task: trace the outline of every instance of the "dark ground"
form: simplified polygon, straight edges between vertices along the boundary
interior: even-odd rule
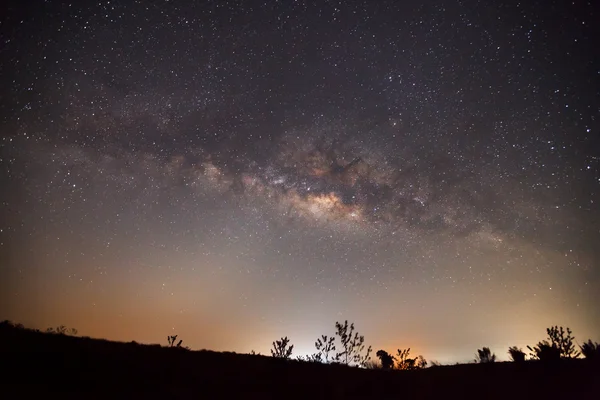
[[[368,370],[339,366],[285,361],[263,356],[180,349],[43,333],[3,325],[0,329],[0,393],[2,398],[46,398],[50,399],[83,398],[174,399],[178,398],[217,399],[225,398],[238,399],[345,399],[349,398],[372,399],[420,398],[451,399],[600,399],[600,366],[585,360],[570,360],[548,365],[537,362],[515,363],[474,364],[434,367],[416,371],[392,371]]]

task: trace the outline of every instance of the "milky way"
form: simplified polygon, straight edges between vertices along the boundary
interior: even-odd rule
[[[372,346],[389,350],[408,346],[439,360],[467,360],[478,347],[489,346],[502,356],[509,345],[526,345],[543,338],[546,326],[561,324],[572,327],[577,337],[598,335],[600,320],[592,305],[598,300],[600,149],[598,137],[600,66],[593,56],[597,10],[590,3],[543,5],[429,1],[415,6],[386,2],[234,2],[170,3],[102,2],[90,7],[47,2],[34,11],[15,4],[2,23],[1,99],[2,137],[1,316],[38,327],[67,323],[92,336],[156,342],[175,331],[194,348],[265,352],[275,337],[288,335],[301,353],[308,353],[317,335],[331,333],[335,320],[353,320]]]

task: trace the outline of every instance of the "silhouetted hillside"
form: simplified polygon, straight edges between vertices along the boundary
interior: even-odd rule
[[[340,399],[355,398],[364,399],[423,398],[534,399],[600,399],[599,383],[600,367],[586,360],[564,360],[549,364],[537,362],[473,364],[434,367],[415,371],[397,371],[371,370],[334,365],[290,361],[263,356],[205,351],[190,351],[186,349],[116,342],[40,332],[3,325],[0,329],[0,342],[2,377],[2,393],[25,398],[158,398],[162,399],[183,398],[213,399],[222,398],[257,399]]]

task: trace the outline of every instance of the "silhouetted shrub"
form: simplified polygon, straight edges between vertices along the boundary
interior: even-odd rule
[[[296,360],[304,362],[321,363],[323,362],[320,353],[318,353],[314,354],[305,356],[300,356],[296,357]]]
[[[418,357],[414,358],[409,357],[410,352],[410,348],[401,350],[398,348],[396,357],[394,358],[397,362],[396,365],[396,369],[403,370],[410,370],[426,368],[427,362],[423,356],[419,355]]]
[[[175,336],[167,336],[169,347],[180,347],[182,343],[182,340],[178,340],[180,341],[176,344],[177,335],[173,335]]]
[[[4,329],[8,330],[15,329],[24,330],[25,328],[22,324],[18,323],[13,323],[13,322],[9,320],[5,320],[1,322],[0,323],[0,329]]]
[[[483,347],[482,349],[478,349],[477,352],[475,360],[476,363],[491,363],[495,362],[496,358],[496,355],[492,353],[490,349],[487,347]]]
[[[388,370],[389,369],[393,369],[394,365],[395,358],[387,352],[383,350],[380,350],[376,352],[376,356],[380,359],[381,368],[384,369]]]
[[[348,325],[348,321],[346,320],[343,325],[337,321],[335,324],[336,330],[336,334],[340,339],[342,352],[336,353],[335,360],[346,365],[353,363],[360,366],[364,366],[370,359],[370,354],[372,350],[371,346],[368,347],[365,355],[362,354],[365,348],[364,341],[364,336],[358,334],[354,329],[354,323]]]
[[[312,362],[321,363],[323,362],[322,355],[319,353],[314,353],[316,354],[308,355],[306,358],[308,362]]]
[[[586,359],[594,360],[596,361],[600,361],[600,343],[595,343],[590,339],[586,342],[581,346],[580,345],[581,352]]]
[[[398,348],[396,358],[397,362],[395,367],[400,370],[407,370],[416,369],[416,364],[417,358],[409,358],[410,348],[401,350]]]
[[[561,356],[561,353],[559,348],[553,344],[549,343],[549,342],[545,340],[540,342],[532,348],[530,345],[526,347],[531,351],[530,356],[532,359],[536,359],[544,362],[548,362],[560,360]]]
[[[272,343],[273,347],[271,350],[271,355],[276,358],[290,359],[291,357],[294,345],[289,345],[290,340],[286,337],[282,338]]]
[[[564,327],[553,326],[555,327],[547,328],[547,333],[550,339],[552,345],[556,346],[559,349],[561,358],[576,358],[580,356],[580,352],[576,350],[574,343],[574,338],[572,335],[572,331],[568,327],[565,332]]]
[[[317,348],[318,353],[314,354],[312,358],[318,358],[322,362],[329,363],[329,357],[330,353],[334,352],[336,349],[334,342],[336,337],[329,337],[326,335],[322,335],[320,339],[319,337],[315,343],[316,350]]]
[[[546,340],[541,341],[534,347],[527,346],[531,353],[532,358],[547,362],[548,361],[555,361],[561,358],[579,358],[580,352],[575,349],[574,338],[572,335],[572,331],[568,328],[566,330],[561,326],[554,326],[546,329],[550,341]]]
[[[172,336],[167,336],[168,340],[169,347],[175,348],[179,348],[189,350],[189,347],[185,346],[182,346],[182,340],[180,340],[177,342],[176,342],[178,335],[174,335]]]
[[[526,358],[526,354],[521,349],[516,346],[511,346],[508,350],[509,355],[512,361],[515,362],[524,362]]]
[[[1,322],[0,323],[0,328],[13,328],[15,327],[11,320],[5,320]]]

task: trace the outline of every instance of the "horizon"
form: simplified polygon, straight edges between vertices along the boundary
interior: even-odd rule
[[[375,350],[411,349],[411,354],[446,363],[468,360],[485,345],[504,361],[509,346],[533,345],[545,338],[548,326],[571,327],[577,340],[600,340],[600,117],[598,113],[600,78],[594,28],[595,4],[556,4],[553,8],[513,1],[494,4],[472,0],[451,4],[436,0],[413,4],[395,1],[301,2],[195,2],[139,4],[133,1],[68,6],[51,0],[36,9],[15,2],[3,18],[0,115],[0,316],[42,329],[60,324],[79,329],[80,334],[117,340],[162,343],[167,335],[176,334],[191,348],[268,354],[272,342],[287,335],[297,351],[309,353],[319,335],[334,335],[334,322],[348,320]]]
[[[423,356],[430,367],[432,362],[436,362],[442,365],[448,365],[476,363],[476,354],[478,349],[485,347],[489,348],[496,357],[496,362],[511,362],[508,352],[508,347],[515,346],[522,349],[528,357],[532,352],[528,350],[527,346],[533,347],[543,340],[548,340],[547,335],[531,343],[514,343],[505,347],[484,345],[476,347],[473,351],[473,356],[464,358],[464,354],[449,356],[442,353],[429,357],[418,349],[411,346],[394,347],[390,346],[377,346],[365,339],[365,349],[372,345],[371,361],[377,360],[375,353],[379,350],[384,350],[393,356],[400,350],[410,348],[410,357]],[[220,352],[233,352],[239,354],[249,354],[253,351],[258,355],[271,357],[272,343],[267,346],[263,344],[249,350],[237,349],[217,349],[191,346],[184,336],[172,331],[169,335],[177,335],[177,340],[182,340],[182,346],[187,347],[192,351],[206,350]],[[90,335],[80,331],[76,326],[63,325],[68,329],[73,328],[77,329],[77,333],[70,336],[112,341],[123,343],[129,343],[133,342],[146,345],[159,345],[163,347],[168,347],[167,339],[160,341],[129,339],[117,337],[105,337]],[[314,342],[320,335],[316,336],[312,342],[295,342],[288,334],[272,339],[272,342],[286,336],[290,339],[290,344],[295,347],[290,358],[305,357],[316,353]],[[38,331],[44,333],[50,328],[55,328],[60,325],[52,325],[45,327],[30,326],[14,321],[6,320],[16,324],[21,324],[24,328]],[[574,342],[577,347],[589,339],[595,342],[594,338],[578,339],[575,331]],[[340,337],[335,336],[337,345]],[[363,334],[360,330],[356,329],[358,333]],[[334,333],[325,334],[329,336]]]

